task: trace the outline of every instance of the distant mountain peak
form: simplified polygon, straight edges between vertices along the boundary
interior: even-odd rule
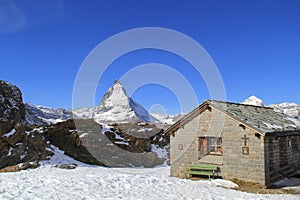
[[[121,83],[116,79],[113,84],[104,95],[100,104],[96,108],[94,113],[94,117],[95,121],[100,122],[127,122],[131,121],[136,122],[153,122],[158,120],[151,116],[146,109],[129,97],[127,95],[126,91]]]
[[[96,108],[104,112],[111,109],[115,106],[120,107],[128,106],[130,100],[128,96],[127,95],[126,91],[121,83],[117,80],[115,80],[113,84],[109,89],[104,95],[100,103]]]
[[[242,102],[242,104],[252,105],[256,106],[260,106],[264,107],[265,105],[263,101],[261,101],[263,100],[259,98],[253,95],[249,97]]]

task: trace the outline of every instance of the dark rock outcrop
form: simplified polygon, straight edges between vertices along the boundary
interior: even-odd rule
[[[21,124],[16,124],[10,132],[10,134],[4,134],[0,139],[0,169],[9,166],[17,165],[17,164],[25,162],[30,162],[44,160],[49,158],[49,156],[53,155],[51,148],[46,139],[38,130],[33,130],[25,125]]]
[[[113,167],[126,167],[139,166],[152,167],[164,163],[165,159],[159,157],[156,153],[151,152],[152,138],[152,134],[148,137],[138,137],[128,133],[120,129],[118,125],[102,134],[102,126],[94,121],[92,120],[85,120],[81,119],[79,120],[70,120],[47,127],[44,134],[50,142],[62,150],[68,155],[82,162]],[[158,130],[160,135],[162,132]],[[156,133],[155,137],[159,137]],[[159,140],[163,142],[163,139]]]
[[[83,144],[81,139],[80,139],[73,119],[64,122],[58,123],[54,125],[49,126],[45,129],[44,134],[50,142],[56,146],[60,149],[64,151],[66,155],[70,156],[79,161],[86,163],[99,165],[103,165],[103,163],[99,161],[90,154],[90,153]],[[86,126],[91,127],[96,124],[91,122],[93,120],[82,120]],[[97,123],[96,126],[101,126]]]
[[[10,166],[8,166],[4,168],[0,169],[0,172],[16,172],[22,170],[30,169],[34,169],[38,167],[39,167],[39,163],[36,161],[32,162],[28,162],[22,163],[16,165]]]
[[[53,154],[50,149],[50,145],[40,132],[37,129],[35,130],[28,126],[24,124],[25,120],[25,109],[24,105],[22,101],[22,95],[20,89],[13,85],[7,82],[0,80],[0,169],[10,166],[15,166],[20,163],[32,162],[46,159]]]
[[[1,136],[11,130],[16,123],[22,123],[25,119],[25,107],[23,103],[22,96],[22,94],[19,88],[5,81],[0,80],[0,136]]]

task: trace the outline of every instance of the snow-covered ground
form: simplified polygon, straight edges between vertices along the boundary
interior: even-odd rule
[[[27,170],[14,173],[0,173],[0,199],[94,199],[299,199],[298,195],[270,195],[254,194],[218,187],[211,181],[194,181],[169,177],[169,167],[159,167],[150,169],[144,168],[118,168],[120,169],[89,166],[80,166],[73,170],[69,170],[57,168],[50,165],[45,165],[36,169]]]

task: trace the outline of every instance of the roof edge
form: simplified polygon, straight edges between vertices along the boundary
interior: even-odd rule
[[[186,115],[181,118],[165,131],[165,133],[170,134],[174,132],[180,128],[180,127],[184,125],[190,120],[196,117],[199,111],[200,113],[202,112],[208,108],[210,104],[210,100],[205,100],[204,102],[191,111]]]
[[[264,136],[266,135],[265,132],[262,131],[254,127],[238,118],[232,115],[225,110],[213,104],[213,102],[222,103],[226,103],[238,105],[242,105],[256,107],[268,109],[272,109],[274,108],[267,107],[250,105],[231,102],[227,102],[216,100],[205,100],[205,101],[176,122],[164,132],[168,134],[170,134],[169,135],[176,131],[184,125],[190,120],[194,118],[208,108],[211,107],[215,109],[225,115],[229,117],[235,121],[241,124],[242,124],[253,131],[260,134],[260,135]]]

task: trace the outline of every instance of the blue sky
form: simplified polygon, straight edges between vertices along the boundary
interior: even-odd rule
[[[185,34],[194,39],[204,47],[216,64],[222,76],[225,86],[228,101],[240,102],[251,95],[255,95],[263,99],[266,104],[285,102],[295,102],[300,104],[299,80],[300,68],[300,1],[294,0],[227,1],[202,0],[196,1],[160,1],[156,0],[148,1],[119,1],[111,0],[107,1],[59,0],[1,0],[0,5],[0,62],[1,70],[0,79],[6,80],[20,87],[23,93],[24,101],[46,106],[71,108],[73,87],[76,76],[81,64],[86,57],[99,43],[112,36],[125,30],[142,27],[162,27],[175,30]],[[133,67],[146,63],[161,63],[172,67],[182,74],[189,81],[197,95],[199,103],[210,98],[206,85],[200,75],[196,73],[190,64],[178,56],[163,51],[147,49],[132,52],[121,57],[111,64],[100,80],[96,94],[96,102],[99,102],[102,96],[112,83]],[[155,104],[163,105],[168,113],[172,114],[180,112],[178,100],[171,91],[158,85],[152,84],[140,88],[133,93],[133,98],[148,109]]]

